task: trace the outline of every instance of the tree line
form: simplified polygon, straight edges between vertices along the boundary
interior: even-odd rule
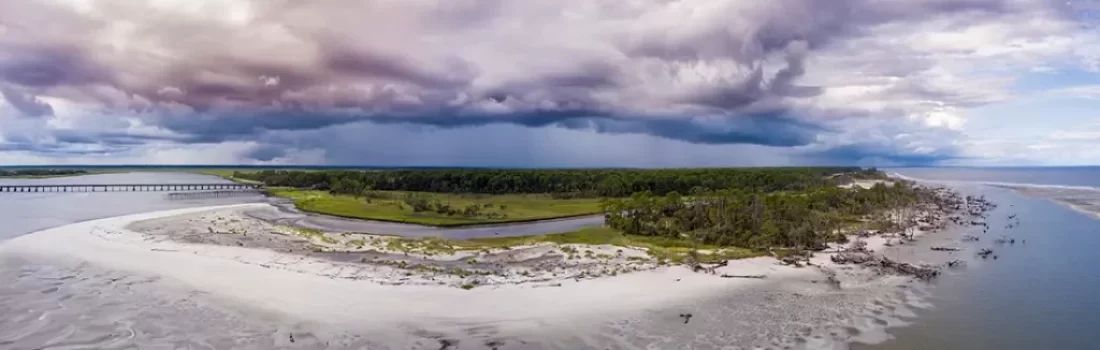
[[[385,190],[461,193],[501,194],[524,193],[551,194],[559,198],[588,197],[623,197],[645,191],[662,196],[674,192],[682,194],[698,194],[730,189],[738,189],[759,192],[797,191],[834,186],[838,181],[829,175],[842,174],[878,174],[877,170],[851,167],[818,167],[814,168],[724,168],[702,169],[572,169],[568,170],[532,169],[440,169],[418,170],[339,171],[268,170],[256,172],[234,172],[233,177],[258,181],[268,186],[280,186],[304,189],[328,190],[334,193],[358,195],[366,192]]]
[[[893,186],[879,184],[869,189],[853,188],[822,187],[799,191],[766,193],[734,189],[703,196],[684,197],[674,192],[659,196],[646,192],[637,193],[628,198],[605,200],[605,224],[626,234],[675,238],[691,238],[700,243],[724,246],[735,246],[759,249],[781,247],[799,250],[821,248],[824,243],[843,239],[839,229],[862,219],[878,215],[878,224],[893,226],[884,228],[901,228],[908,217],[900,214],[920,203],[936,203],[938,196],[933,189],[914,186],[906,182],[900,182]]]
[[[20,169],[6,170],[0,169],[0,177],[11,177],[34,176],[51,176],[74,175],[78,175],[87,174],[87,171],[82,169]]]

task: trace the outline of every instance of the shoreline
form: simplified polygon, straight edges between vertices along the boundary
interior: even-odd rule
[[[273,208],[267,204],[243,204],[162,211],[94,220],[48,229],[0,243],[0,253],[10,252],[87,262],[113,269],[166,278],[246,308],[257,308],[316,322],[339,325],[351,329],[392,329],[410,325],[449,334],[465,332],[456,324],[492,325],[497,332],[508,334],[532,334],[551,329],[578,331],[643,312],[681,307],[692,300],[714,299],[758,289],[780,291],[792,288],[820,293],[829,290],[833,279],[837,287],[886,293],[914,280],[907,277],[882,279],[883,272],[856,265],[841,265],[829,260],[843,248],[839,245],[810,259],[814,266],[800,267],[786,266],[770,257],[730,260],[726,266],[716,267],[716,274],[697,273],[684,266],[656,266],[623,274],[584,279],[561,278],[549,283],[516,283],[506,278],[500,283],[487,283],[468,290],[454,287],[452,280],[443,284],[373,283],[360,276],[374,276],[386,281],[407,281],[409,276],[314,257],[263,249],[149,238],[158,234],[136,232],[127,228],[139,222],[169,219],[205,213],[224,215],[235,210]],[[878,252],[888,250],[888,237],[875,235],[861,239],[868,249]],[[767,275],[765,279],[743,278],[723,278],[719,275]],[[668,327],[682,322],[673,313]],[[869,342],[884,336],[868,329],[863,335],[877,334]],[[708,311],[687,309],[703,318]],[[876,321],[866,325],[871,328],[887,326]]]
[[[1100,211],[1095,210],[1091,210],[1088,208],[1097,208],[1097,204],[1085,205],[1068,200],[1061,199],[1055,198],[1049,198],[1053,202],[1062,205],[1072,210],[1089,217],[1100,221]]]

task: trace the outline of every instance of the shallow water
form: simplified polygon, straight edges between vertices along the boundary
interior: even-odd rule
[[[968,266],[967,273],[940,279],[930,291],[929,301],[935,308],[918,311],[912,326],[891,330],[895,339],[875,346],[853,347],[857,349],[894,350],[929,349],[1017,350],[1052,349],[1100,349],[1100,289],[1100,273],[1095,272],[1100,263],[1100,221],[1088,213],[1060,204],[1070,198],[1083,203],[1100,203],[1100,176],[1100,168],[1062,168],[1058,169],[899,169],[895,171],[910,177],[945,181],[956,186],[979,189],[1002,207],[989,220],[991,230],[985,237],[1009,236],[1017,239],[1017,244],[1002,246],[987,243],[1000,258],[995,261],[984,261]],[[1010,214],[1018,214],[1019,226],[1007,228]],[[1012,188],[986,186],[980,184],[993,184]]]

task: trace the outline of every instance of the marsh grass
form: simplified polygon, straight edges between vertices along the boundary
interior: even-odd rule
[[[319,230],[299,227],[281,226],[285,230],[295,233],[300,236],[311,240],[315,239],[327,244],[336,244],[339,242],[333,238],[328,236],[323,232]]]

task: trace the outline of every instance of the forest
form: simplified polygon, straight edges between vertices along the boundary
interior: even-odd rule
[[[856,188],[821,187],[800,191],[766,193],[734,189],[687,198],[673,192],[658,196],[647,192],[637,193],[628,198],[606,200],[604,204],[606,225],[629,235],[652,236],[671,238],[689,238],[703,244],[761,249],[781,247],[797,250],[816,250],[827,242],[843,240],[840,229],[849,227],[875,215],[883,219],[873,222],[882,225],[900,225],[897,221],[886,220],[886,214],[907,210],[919,204],[936,203],[938,198],[936,190],[915,186],[907,182],[898,182],[891,186],[880,183],[868,189]]]
[[[85,170],[81,169],[10,169],[12,170],[4,169],[0,169],[0,177],[39,177],[60,176],[81,175],[89,173]]]
[[[550,194],[557,198],[626,197],[636,193],[645,192],[661,196],[671,193],[698,194],[734,189],[755,192],[800,191],[833,186],[847,179],[829,177],[838,174],[853,174],[858,178],[882,175],[877,170],[852,167],[822,167],[818,168],[735,168],[689,169],[450,169],[353,171],[328,171],[270,170],[255,172],[234,172],[233,178],[259,181],[269,186],[328,191],[335,194],[361,195],[371,191],[410,191],[448,193],[506,194]]]

